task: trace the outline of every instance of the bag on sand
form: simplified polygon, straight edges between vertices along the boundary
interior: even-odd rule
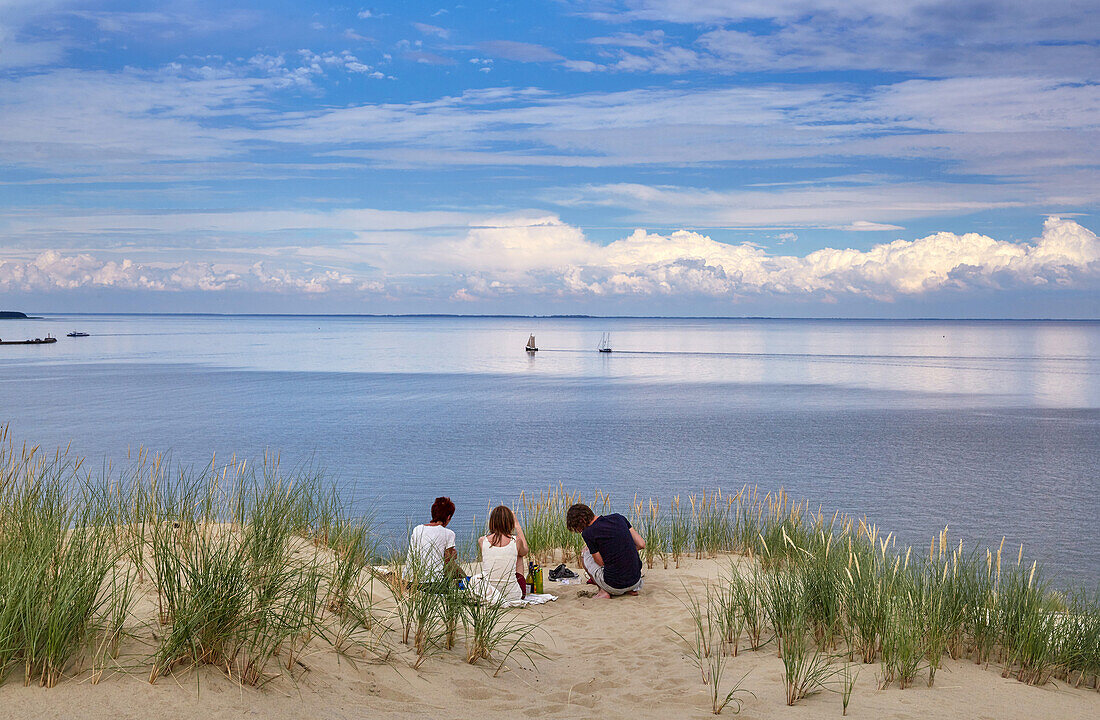
[[[563,563],[549,571],[549,579],[552,581],[557,581],[566,578],[576,578],[579,576],[570,569]]]

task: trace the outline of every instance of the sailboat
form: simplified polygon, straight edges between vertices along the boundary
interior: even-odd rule
[[[600,342],[598,346],[598,351],[602,353],[608,353],[612,352],[610,341],[610,332],[605,332],[602,337]]]
[[[533,334],[531,334],[527,343],[525,350],[530,353],[538,351],[538,347],[536,346],[535,337]]]

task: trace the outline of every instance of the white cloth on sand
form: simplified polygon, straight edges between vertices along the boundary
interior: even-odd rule
[[[538,605],[557,600],[555,595],[546,593],[538,594],[529,592],[526,596],[521,598],[518,591],[514,597],[505,597],[495,586],[488,582],[482,575],[478,574],[470,578],[469,590],[483,602],[488,603],[500,603],[504,607],[525,607],[529,605]],[[514,572],[513,574],[513,583],[515,583]]]
[[[518,606],[537,605],[544,604],[551,601],[556,601],[557,597],[555,595],[546,593],[540,594],[532,593],[528,593],[525,598],[519,601],[519,604],[509,606]]]

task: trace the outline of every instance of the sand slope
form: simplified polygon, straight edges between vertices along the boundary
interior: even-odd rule
[[[690,635],[690,619],[682,602],[683,586],[714,578],[731,560],[686,560],[680,570],[647,570],[647,588],[641,597],[606,601],[578,596],[589,586],[546,584],[560,599],[547,605],[515,611],[525,620],[538,620],[544,630],[539,636],[547,656],[533,664],[522,658],[509,660],[509,671],[494,679],[491,666],[464,664],[462,648],[428,660],[418,671],[409,667],[410,651],[399,643],[389,665],[361,657],[354,665],[320,642],[302,657],[293,680],[283,676],[262,689],[241,688],[214,667],[182,672],[149,685],[140,646],[129,647],[119,662],[133,665],[132,673],[110,672],[93,685],[87,672],[64,680],[56,688],[24,687],[17,672],[0,689],[0,718],[88,718],[92,720],[126,720],[132,718],[346,718],[410,718],[424,715],[457,718],[517,717],[574,718],[711,718],[708,690],[672,629]],[[847,716],[854,718],[1022,719],[1100,717],[1100,693],[1090,689],[1072,689],[1058,682],[1037,689],[1000,676],[999,668],[946,660],[933,689],[926,688],[923,676],[912,689],[878,689],[879,664],[862,665]],[[741,718],[841,717],[840,695],[826,691],[786,707],[781,663],[772,644],[759,652],[744,652],[728,664],[727,683],[749,674],[743,685],[756,696],[746,696]],[[153,606],[147,598],[138,612],[152,618]]]

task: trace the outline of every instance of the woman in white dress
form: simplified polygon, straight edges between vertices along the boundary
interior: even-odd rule
[[[521,600],[526,596],[526,588],[523,579],[523,559],[528,553],[528,546],[522,530],[509,507],[501,505],[492,510],[489,519],[489,533],[478,540],[481,557],[481,570],[476,587],[484,599],[492,601],[499,599],[509,602]]]

